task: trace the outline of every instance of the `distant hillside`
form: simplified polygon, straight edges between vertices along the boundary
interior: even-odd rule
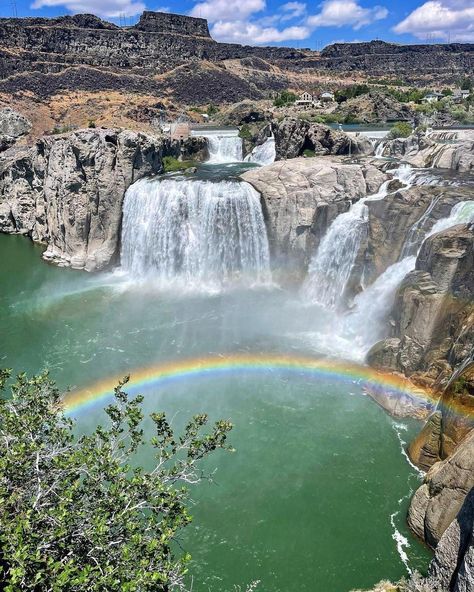
[[[65,90],[95,91],[102,90],[128,91],[168,97],[181,103],[200,104],[211,102],[234,102],[245,98],[260,99],[286,87],[303,88],[326,77],[329,71],[337,77],[347,74],[354,78],[397,76],[410,83],[454,83],[461,75],[474,71],[474,45],[464,44],[399,46],[378,41],[358,44],[336,44],[320,52],[277,47],[257,47],[218,43],[210,37],[207,22],[201,19],[163,13],[145,12],[134,27],[122,28],[91,15],[78,15],[55,18],[0,19],[0,93],[31,92],[43,99]]]

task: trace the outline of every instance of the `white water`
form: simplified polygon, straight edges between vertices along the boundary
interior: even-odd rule
[[[474,199],[457,203],[452,209],[449,217],[440,220],[436,223],[428,234],[426,238],[458,224],[469,223],[474,223]]]
[[[302,289],[302,295],[305,300],[321,304],[324,308],[337,309],[344,304],[347,286],[362,243],[368,232],[368,208],[365,202],[384,199],[387,194],[390,181],[386,181],[376,194],[361,199],[350,207],[348,211],[338,216],[331,225],[322,240],[316,253],[311,260],[308,271],[308,275]],[[412,168],[408,165],[403,165],[394,172],[394,177],[409,186],[413,175]]]
[[[400,261],[410,256],[416,255],[421,244],[426,234],[425,225],[428,222],[433,210],[443,195],[440,195],[432,199],[431,203],[416,223],[412,226],[407,235],[404,243],[400,257]]]
[[[375,150],[374,156],[377,158],[382,158],[386,144],[386,142],[384,141],[380,141]]]
[[[385,322],[394,302],[397,289],[406,275],[415,268],[417,254],[424,240],[436,233],[462,223],[474,222],[474,200],[457,203],[452,209],[449,216],[438,221],[426,236],[416,235],[417,241],[410,232],[403,249],[407,254],[403,259],[387,268],[369,287],[355,297],[353,310],[344,317],[338,331],[347,335],[354,347],[354,357],[363,358],[372,345],[384,336]],[[426,220],[433,208],[432,203],[420,220]],[[371,322],[366,322],[369,316]]]
[[[275,161],[276,153],[275,140],[273,136],[267,139],[264,143],[260,145],[255,147],[250,154],[245,157],[245,162],[250,162],[258,164],[265,166],[271,164]]]
[[[121,258],[123,270],[136,277],[147,276],[164,285],[178,283],[185,288],[219,288],[236,279],[252,283],[265,283],[270,281],[269,250],[265,226],[258,193],[248,183],[233,181],[210,182],[179,177],[154,181],[142,180],[131,186],[126,194],[124,203]]]
[[[226,130],[206,130],[199,134],[207,139],[209,154],[209,158],[208,163],[213,164],[217,164],[241,162],[243,159],[243,145],[242,140],[239,136],[239,129],[234,129]]]

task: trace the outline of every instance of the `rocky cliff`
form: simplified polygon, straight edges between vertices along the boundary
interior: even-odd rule
[[[290,268],[295,279],[300,278],[324,233],[337,215],[347,210],[353,202],[368,194],[376,192],[387,176],[372,165],[347,164],[337,157],[330,157],[297,158],[290,161],[282,161],[266,167],[252,170],[245,173],[242,178],[249,182],[261,193],[263,211],[265,216],[274,265],[278,268]]]
[[[391,337],[375,345],[367,356],[371,365],[400,371],[429,384],[449,379],[453,371],[470,355],[472,348],[472,321],[474,310],[472,291],[474,284],[474,225],[465,224],[456,226],[432,236],[424,242],[416,262],[416,269],[407,275],[400,286],[392,312]]]
[[[181,146],[158,137],[153,137],[138,133],[109,129],[79,130],[72,134],[44,137],[31,148],[7,151],[0,163],[0,232],[20,233],[46,245],[44,257],[57,263],[91,271],[101,269],[113,262],[118,254],[123,200],[127,188],[135,181],[142,177],[162,172],[162,157],[167,154],[179,156],[182,149],[200,151],[204,143],[197,139],[191,140],[188,145]]]
[[[309,83],[325,79],[329,70],[338,76],[347,73],[375,77],[393,73],[410,81],[454,81],[474,68],[474,45],[458,44],[431,46],[400,46],[378,42],[340,45],[326,48],[322,53],[278,47],[255,47],[215,42],[209,35],[207,23],[202,19],[146,11],[136,26],[121,28],[90,15],[79,15],[54,19],[0,19],[0,92],[10,93],[29,91],[40,97],[46,97],[65,89],[88,91],[120,88],[128,91],[172,96],[185,103],[227,102],[250,98],[261,98],[280,88],[297,85],[304,89]],[[226,90],[216,95],[212,89],[196,94],[202,68],[209,70],[209,64],[218,65],[217,69],[210,69],[216,88]],[[194,81],[180,89],[179,83],[184,74],[175,68],[195,64],[188,75]],[[249,62],[256,59],[262,63]]]

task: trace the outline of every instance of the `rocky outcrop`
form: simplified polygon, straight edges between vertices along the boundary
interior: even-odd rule
[[[369,284],[382,274],[388,267],[407,255],[415,255],[424,238],[431,230],[436,222],[449,216],[453,206],[461,201],[470,200],[472,193],[471,187],[420,185],[391,192],[382,200],[368,201],[369,218],[367,244],[361,246],[364,250],[364,276]]]
[[[426,582],[428,587],[434,592],[471,592],[474,588],[474,489],[471,489],[464,501],[459,513],[442,535],[436,549],[435,556],[430,566],[428,577]],[[474,456],[473,450],[470,456]]]
[[[277,160],[297,158],[304,155],[306,151],[318,155],[322,155],[369,154],[373,152],[373,146],[367,138],[360,136],[350,136],[343,132],[322,124],[314,123],[300,119],[288,117],[282,121],[273,123],[272,126],[276,144],[276,152]]]
[[[474,132],[469,132],[456,134],[448,140],[443,140],[441,135],[413,134],[407,138],[401,138],[386,142],[383,153],[384,156],[391,156],[402,159],[417,167],[450,169],[462,172],[468,172],[474,170]]]
[[[341,103],[336,110],[336,113],[340,114],[346,121],[351,119],[363,123],[377,123],[391,121],[411,121],[413,118],[413,111],[406,105],[399,102],[390,95],[377,91],[372,91]]]
[[[273,261],[276,268],[290,268],[298,279],[306,267],[321,238],[335,217],[349,208],[352,202],[378,190],[386,176],[372,165],[347,164],[336,158],[319,158],[315,157],[276,162],[272,165],[246,172],[242,177],[256,188],[262,196],[262,206],[266,220]]]
[[[68,134],[41,138],[32,148],[7,154],[0,163],[0,232],[22,233],[47,246],[43,257],[57,263],[91,271],[104,268],[113,263],[118,253],[123,199],[126,190],[136,180],[162,171],[162,157],[166,154],[180,155],[181,146],[159,138],[133,132],[108,129],[90,129]],[[200,140],[192,140],[193,145]]]
[[[423,485],[417,490],[411,502],[408,514],[408,523],[413,532],[433,548],[437,546],[443,535],[460,511],[468,495],[474,487],[474,431],[471,431],[459,445],[449,458],[433,465],[426,475]]]
[[[19,138],[28,134],[31,128],[31,124],[27,118],[10,108],[5,108],[0,110],[0,152],[4,151],[11,147]]]
[[[474,224],[459,225],[432,236],[424,242],[416,262],[416,269],[407,275],[399,289],[392,312],[393,321],[390,338],[372,348],[368,355],[370,365],[401,371],[407,376],[420,377],[432,384],[443,376],[446,380],[458,364],[469,355],[472,349],[471,321],[474,310],[472,295],[474,283]],[[466,334],[459,345],[457,337]]]

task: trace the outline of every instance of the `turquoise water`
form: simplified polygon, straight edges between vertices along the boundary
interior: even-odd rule
[[[310,591],[339,592],[371,586],[382,578],[397,579],[407,573],[394,536],[405,537],[410,546],[405,548],[410,568],[426,569],[430,553],[411,537],[404,520],[410,491],[419,485],[419,478],[402,455],[399,437],[408,441],[420,427],[416,422],[396,423],[368,398],[357,383],[318,379],[268,369],[259,373],[245,372],[225,376],[183,380],[144,393],[147,410],[165,410],[178,427],[194,412],[208,412],[211,418],[229,417],[235,425],[231,440],[236,453],[218,453],[207,461],[207,470],[216,470],[213,483],[203,483],[194,491],[192,513],[196,519],[179,544],[193,555],[193,591],[219,592],[260,579],[259,590],[266,592],[295,592]],[[62,387],[84,387],[109,375],[132,373],[134,368],[191,357],[232,353],[277,353],[318,356],[317,348],[299,337],[309,332],[323,332],[328,320],[323,310],[304,308],[295,296],[278,288],[210,294],[159,293],[152,285],[127,283],[113,274],[90,275],[48,265],[40,259],[41,250],[22,237],[0,236],[0,365],[35,372],[47,366]],[[85,414],[78,413],[79,425],[85,430],[102,419],[100,406]],[[151,462],[145,451],[140,461],[147,465]]]

